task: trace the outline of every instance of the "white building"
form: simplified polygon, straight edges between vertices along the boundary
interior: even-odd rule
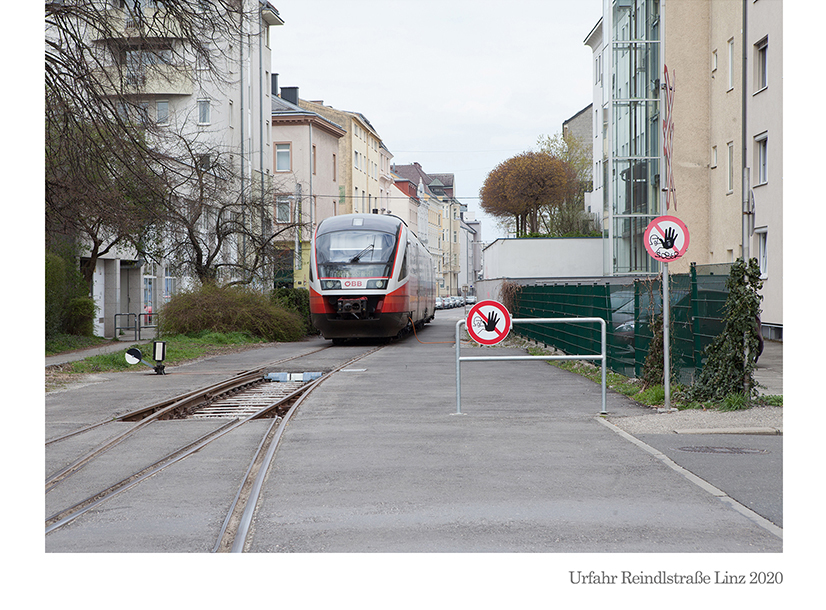
[[[270,26],[284,24],[272,4],[258,0],[241,0],[244,9],[237,40],[216,39],[208,42],[221,73],[220,77],[204,68],[204,62],[182,46],[180,37],[171,29],[166,33],[155,30],[150,40],[141,30],[142,20],[156,24],[164,7],[150,0],[132,3],[124,0],[106,0],[105,15],[111,26],[106,38],[93,36],[90,29],[88,43],[91,53],[103,57],[103,63],[125,75],[120,93],[129,96],[157,126],[178,134],[204,153],[195,162],[209,164],[212,151],[219,151],[234,163],[240,180],[236,190],[240,194],[259,184],[263,188],[271,178],[272,152],[270,133]],[[165,300],[191,278],[176,277],[166,262],[148,263],[128,248],[110,252],[99,259],[94,272],[92,294],[99,308],[95,333],[109,338],[116,335],[115,314],[144,314],[143,324],[150,322],[147,311],[158,312]],[[118,316],[118,326],[130,323],[126,316]],[[226,256],[238,256],[230,251]]]

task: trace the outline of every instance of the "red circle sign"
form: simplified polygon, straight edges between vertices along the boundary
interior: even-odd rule
[[[511,316],[506,307],[497,301],[486,300],[479,302],[472,307],[466,319],[466,327],[471,339],[483,345],[493,345],[502,341],[510,332],[512,325]]]
[[[658,261],[667,263],[675,260],[684,255],[688,248],[689,242],[689,233],[687,227],[679,218],[672,216],[661,216],[650,222],[644,234],[644,245],[649,254]]]

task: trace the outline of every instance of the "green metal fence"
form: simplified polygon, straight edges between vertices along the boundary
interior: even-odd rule
[[[641,376],[652,336],[650,321],[662,312],[662,291],[660,278],[645,277],[606,281],[602,283],[563,283],[523,284],[516,295],[512,315],[516,318],[576,317],[600,317],[606,320],[608,329],[608,366],[611,370],[629,377]],[[692,266],[689,274],[670,274],[671,328],[671,360],[674,371],[681,383],[691,383],[704,362],[704,350],[723,329],[724,307],[728,292],[725,286],[731,264]],[[598,353],[600,349],[600,331],[592,325],[567,324],[553,327],[524,323],[513,328],[518,334],[566,353]]]

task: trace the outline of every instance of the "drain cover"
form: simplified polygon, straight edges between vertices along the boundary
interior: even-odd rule
[[[698,446],[690,446],[688,447],[682,447],[678,450],[689,452],[700,453],[723,454],[761,454],[768,453],[768,450],[750,448],[736,447],[720,447]]]

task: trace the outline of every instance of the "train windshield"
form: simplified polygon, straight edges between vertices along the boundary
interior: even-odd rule
[[[319,277],[324,278],[371,277],[390,277],[396,248],[396,235],[378,231],[356,231],[348,230],[318,235],[316,243],[316,253]]]

